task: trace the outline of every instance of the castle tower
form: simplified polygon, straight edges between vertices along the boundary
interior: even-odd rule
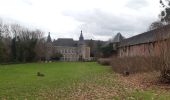
[[[52,42],[50,34],[50,31],[47,38],[47,43],[51,43]]]
[[[81,45],[85,45],[83,34],[81,29],[81,33],[79,39],[79,44],[78,42],[79,46]]]
[[[115,50],[115,52],[118,48],[119,43],[124,39],[125,39],[124,35],[123,37],[121,33],[117,33],[113,39],[112,41],[113,45],[113,50]]]
[[[79,59],[80,61],[84,60],[86,51],[85,50],[85,46],[86,48],[84,39],[83,35],[82,30],[81,31],[78,44],[79,48]]]
[[[46,53],[46,60],[49,61],[51,56],[52,56],[53,52],[52,54],[53,48],[52,42],[51,38],[50,33],[49,31],[47,38],[47,47],[45,47],[49,49],[48,50]]]

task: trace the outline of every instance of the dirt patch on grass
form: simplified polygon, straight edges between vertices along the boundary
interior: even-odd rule
[[[112,100],[115,96],[119,96],[118,95],[117,93],[120,91],[116,91],[118,90],[113,88],[115,87],[108,87],[104,86],[94,83],[77,83],[79,84],[74,84],[76,85],[62,90],[54,90],[56,91],[52,90],[52,91],[49,90],[45,92],[45,91],[40,93],[38,97],[38,98],[41,97],[43,98],[39,98],[43,100],[48,99],[54,100],[55,99],[74,100],[97,100],[95,99],[100,100]]]
[[[155,72],[151,72],[153,73],[144,73],[132,74],[126,77],[119,74],[112,73],[108,74],[105,73],[99,76],[94,76],[87,79],[89,80],[75,81],[71,86],[59,89],[52,89],[52,88],[46,91],[41,91],[38,97],[39,98],[43,100],[44,99],[49,99],[53,100],[54,99],[73,100],[112,100],[115,98],[122,100],[133,97],[136,98],[138,98],[138,92],[142,94],[139,94],[141,97],[145,96],[150,95],[155,97],[155,95],[159,95],[169,94],[170,85],[164,84],[160,84],[159,79],[159,73]],[[132,95],[134,94],[132,93],[137,93],[136,97]],[[150,90],[152,91],[154,92],[150,92]]]
[[[145,89],[153,85],[157,80],[157,79],[154,74],[156,73],[140,73],[138,74],[132,74],[128,76],[118,75],[118,81],[120,81],[120,83],[121,83],[136,89]]]
[[[40,94],[38,94],[39,96],[37,97],[43,100],[48,99],[54,100],[53,99],[73,100],[114,100],[112,99],[116,96],[119,96],[120,92],[120,91],[124,91],[124,88],[119,86],[116,81],[115,78],[115,74],[109,73],[101,73],[98,75],[93,75],[93,77],[88,77],[87,79],[79,81],[76,81],[68,87],[63,88],[59,89],[49,89],[45,91],[40,91]]]
[[[142,73],[132,74],[128,76],[124,76],[119,74],[118,76],[117,74],[117,78],[120,83],[128,87],[129,87],[140,90],[150,90],[148,89],[153,90],[157,89],[161,90],[170,91],[170,84],[165,84],[160,82],[160,76],[158,75],[161,75],[157,72],[152,72],[148,73]]]
[[[79,85],[78,88],[73,91],[71,98],[73,100],[73,99],[76,100],[93,100],[97,99],[100,100],[98,99],[103,100],[107,100],[105,99],[109,100],[114,98],[113,97],[118,95],[117,93],[118,91],[114,89],[113,90],[111,86],[110,88],[95,84],[92,83],[86,84],[83,83]]]

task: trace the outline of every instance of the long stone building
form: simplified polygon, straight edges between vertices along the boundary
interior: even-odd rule
[[[167,40],[170,36],[170,25],[167,25],[167,26],[146,32],[135,36],[129,37],[131,38],[124,39],[121,38],[120,34],[116,37],[122,39],[118,39],[116,40],[121,40],[116,42],[113,44],[114,51],[115,49],[116,56],[121,57],[125,57],[142,56],[152,56],[159,55],[161,51],[160,50],[166,49],[168,45],[169,46],[167,42]]]
[[[90,60],[90,47],[86,46],[83,35],[82,31],[81,30],[80,36],[78,41],[73,40],[72,38],[57,38],[59,39],[52,42],[51,40],[50,33],[47,38],[47,42],[49,43],[51,50],[47,51],[49,52],[49,55],[54,55],[52,54],[58,53],[62,54],[62,57],[59,59],[62,61],[75,61],[86,60],[84,61]]]

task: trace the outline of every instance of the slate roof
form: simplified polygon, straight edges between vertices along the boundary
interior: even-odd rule
[[[136,45],[146,43],[153,42],[157,40],[159,36],[159,38],[164,38],[165,39],[169,37],[170,37],[170,25],[166,25],[168,26],[164,26],[164,27],[149,31],[135,36],[125,39],[121,42],[120,43],[120,47],[128,46],[132,45]]]
[[[58,38],[58,40],[56,40],[53,42],[55,46],[65,46],[72,47],[76,47],[78,43],[78,41],[75,41],[71,38]]]
[[[120,42],[124,39],[126,38],[122,36],[121,33],[118,33],[114,36],[115,37],[107,41],[104,45],[105,46],[109,45],[111,43],[116,43]]]
[[[79,45],[84,45],[85,43],[84,44],[84,39],[83,34],[81,29],[81,33],[79,39]]]
[[[103,45],[107,43],[107,41],[97,40],[88,39],[83,41],[85,41],[85,44],[89,45],[88,44],[92,41],[96,46],[100,41],[101,45]]]
[[[74,40],[71,38],[59,38],[59,39],[54,41],[53,44],[56,46],[62,46],[73,47],[77,47],[78,45],[79,40],[78,42],[78,40]],[[88,40],[84,40],[85,44],[87,44],[87,45],[92,41],[93,41],[94,45],[95,45],[99,44],[97,43],[100,42],[102,46],[103,45],[107,42],[106,41],[94,40]]]
[[[52,42],[50,34],[50,31],[47,38],[47,42]]]
[[[126,38],[122,36],[121,33],[117,33],[113,39],[112,42],[120,42],[124,39]]]

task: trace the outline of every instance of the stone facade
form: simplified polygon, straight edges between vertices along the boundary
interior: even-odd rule
[[[73,39],[69,38],[60,38],[57,40],[53,41],[52,46],[49,47],[53,49],[52,50],[48,52],[54,52],[50,54],[58,53],[62,54],[62,57],[59,59],[62,61],[82,61],[80,60],[86,61],[90,60],[90,47],[86,46],[86,44],[85,44],[83,35],[82,30],[79,38],[79,41],[74,41]]]
[[[155,48],[155,44],[153,43],[149,43],[147,44],[143,44],[130,46],[124,47],[119,48],[119,57],[123,57],[127,56],[131,57],[136,56],[148,56],[153,55],[153,52]]]

